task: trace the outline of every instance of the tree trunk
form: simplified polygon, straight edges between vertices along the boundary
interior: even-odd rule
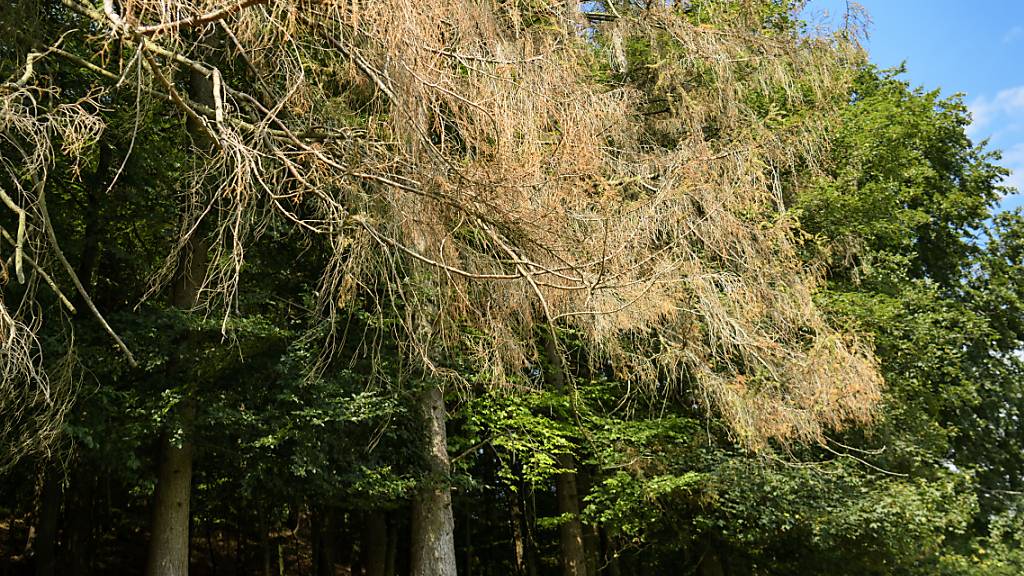
[[[62,492],[60,479],[57,471],[46,465],[43,472],[38,527],[36,533],[34,565],[36,576],[53,576],[56,572],[56,546],[58,522]]]
[[[524,535],[524,522],[521,502],[518,490],[507,489],[507,498],[509,503],[510,521],[514,558],[515,572],[516,576],[526,576],[526,547]]]
[[[583,527],[579,517],[580,511],[575,469],[575,458],[570,454],[563,454],[558,457],[558,467],[568,471],[557,474],[556,489],[559,515],[563,518],[560,528],[560,543],[564,576],[587,576],[587,557],[584,546]]]
[[[86,576],[91,573],[92,561],[95,552],[93,538],[95,522],[95,495],[98,490],[97,476],[80,463],[72,472],[66,503],[68,518],[65,533],[65,541],[67,573],[73,576]]]
[[[585,524],[582,526],[583,534],[583,541],[587,565],[587,575],[596,576],[604,563],[602,559],[602,553],[601,536],[597,525],[593,524]],[[586,494],[590,493],[592,484],[590,475],[585,466],[577,469],[577,488],[579,493]]]
[[[560,544],[564,576],[587,576],[587,555],[584,547],[583,528],[580,519],[580,511],[575,458],[572,454],[562,454],[557,457],[558,468],[565,470],[556,476],[556,495],[559,513],[562,518],[560,526]],[[563,360],[558,350],[554,334],[544,336],[545,364],[545,382],[554,389],[562,392],[566,392],[566,372]]]
[[[427,434],[427,454],[431,478],[418,492],[414,499],[412,519],[412,576],[453,576],[457,575],[454,541],[454,526],[449,475],[450,474],[445,425],[446,415],[442,389],[438,386],[432,385],[420,394],[419,407]]]
[[[600,532],[605,569],[608,576],[622,576],[622,569],[619,559],[619,555],[612,537],[603,527]]]
[[[272,556],[273,558],[272,544],[270,536],[270,527],[266,521],[268,514],[264,511],[261,515],[262,522],[260,529],[260,541],[262,568],[262,576],[272,576]]]
[[[83,213],[83,219],[85,226],[82,239],[83,247],[76,271],[79,278],[86,287],[91,289],[99,254],[99,246],[102,233],[101,209],[103,202],[102,195],[109,185],[111,164],[113,155],[111,146],[107,138],[101,138],[98,144],[99,154],[96,168],[86,181],[85,191],[86,195]]]
[[[698,564],[697,571],[698,576],[726,576],[728,573],[719,554],[714,541],[709,539]]]
[[[384,573],[385,576],[396,576],[397,572],[399,530],[399,526],[392,514],[387,524],[387,549]]]
[[[162,451],[156,488],[150,541],[145,576],[184,576],[188,574],[189,554],[190,496],[193,449],[191,436],[196,410],[194,391],[186,390],[186,397],[179,406],[178,415],[183,435],[177,442],[167,431],[161,439]],[[172,305],[187,310],[196,306],[199,290],[206,273],[208,245],[195,232],[183,251],[178,265],[177,278],[171,295]],[[192,99],[209,106],[213,106],[213,89],[212,80],[193,70],[190,76],[189,94]],[[202,129],[190,123],[189,131],[198,147],[210,148],[212,144]],[[170,372],[179,377],[185,372],[173,356],[168,363]]]
[[[361,560],[364,576],[385,576],[387,567],[388,543],[388,527],[385,512],[373,510],[366,513],[361,539]]]
[[[464,533],[464,571],[463,576],[472,576],[473,570],[474,555],[472,533],[472,516],[470,510],[467,509],[462,530]]]
[[[154,508],[148,557],[145,575],[150,576],[184,576],[188,574],[189,550],[190,498],[193,447],[189,440],[183,440],[180,445],[176,444],[170,433],[164,432],[162,439],[163,451],[154,498]],[[193,400],[185,400],[180,418],[187,423],[194,419],[195,407]]]
[[[315,557],[314,562],[315,566],[314,573],[318,576],[333,576],[335,572],[335,566],[337,555],[337,530],[335,530],[334,511],[330,508],[314,509],[312,517],[311,528],[313,532]]]

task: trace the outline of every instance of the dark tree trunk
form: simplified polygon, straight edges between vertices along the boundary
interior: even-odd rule
[[[97,490],[97,477],[90,471],[80,466],[75,468],[70,481],[67,504],[69,516],[65,539],[67,571],[71,576],[87,576],[91,571],[93,555],[94,497]]]
[[[596,576],[603,564],[601,550],[601,537],[596,525],[590,524],[584,524],[582,527],[583,544],[586,557],[586,565],[587,575]],[[580,467],[577,471],[577,488],[580,493],[587,494],[590,492],[591,482],[591,478],[589,473],[586,468]],[[582,501],[578,497],[578,502]]]
[[[467,509],[464,519],[462,530],[464,537],[464,567],[463,576],[472,576],[473,572],[474,552],[473,548],[472,527],[472,516],[471,511]]]
[[[374,510],[366,512],[361,538],[361,562],[364,576],[386,576],[389,547],[389,529],[384,512]]]
[[[387,549],[384,573],[385,576],[396,576],[397,572],[398,540],[399,542],[399,526],[392,514],[387,523]]]
[[[419,407],[427,435],[427,454],[431,478],[419,490],[414,499],[412,518],[412,547],[411,576],[453,576],[457,575],[454,541],[454,524],[451,497],[449,461],[445,426],[446,414],[443,393],[439,386],[431,385],[420,394]]]
[[[323,509],[314,512],[312,520],[312,527],[314,541],[315,567],[315,575],[320,576],[333,576],[337,555],[337,532],[334,528],[333,513],[332,509]]]
[[[713,539],[708,539],[706,546],[699,560],[697,571],[698,576],[725,576],[729,573],[724,564]]]
[[[83,246],[76,273],[87,288],[91,288],[99,255],[99,246],[102,229],[101,208],[103,203],[101,197],[109,185],[111,164],[113,155],[109,141],[105,138],[101,138],[99,142],[99,155],[96,169],[87,180],[85,190],[86,195],[83,216],[85,225],[83,237]]]
[[[513,554],[516,576],[527,576],[526,567],[527,561],[526,557],[527,551],[524,533],[524,521],[519,491],[510,489],[506,491],[509,504],[510,519],[509,519],[512,536]]]
[[[618,552],[616,549],[613,539],[606,530],[600,528],[600,533],[603,555],[604,565],[604,569],[608,576],[622,576],[622,570]]]
[[[38,523],[36,532],[35,551],[35,576],[53,576],[56,572],[56,552],[58,520],[62,495],[60,474],[56,470],[48,466],[43,470]]]
[[[272,559],[273,555],[272,550],[272,545],[268,527],[264,525],[261,527],[260,534],[260,540],[262,567],[262,576],[272,576]],[[265,514],[262,518],[266,518]]]
[[[536,518],[536,504],[532,488],[528,493],[524,482],[520,484],[522,501],[524,508],[524,532],[526,548],[526,562],[527,576],[538,576],[540,571],[539,566],[539,559],[540,555],[535,534]]]

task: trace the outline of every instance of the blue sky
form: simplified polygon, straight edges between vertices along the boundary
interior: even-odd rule
[[[990,148],[1003,150],[1002,166],[1015,170],[1008,183],[1024,191],[1024,0],[860,0],[871,19],[866,46],[874,63],[889,68],[906,60],[909,82],[929,89],[940,88],[945,96],[962,91],[975,119],[968,133],[976,141],[990,137]],[[833,24],[841,24],[846,5],[845,0],[810,0],[807,11],[820,17],[830,14]],[[1024,206],[1024,193],[1006,197],[1001,205],[1007,209]]]

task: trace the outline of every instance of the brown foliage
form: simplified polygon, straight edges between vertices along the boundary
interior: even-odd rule
[[[812,302],[818,276],[799,260],[784,205],[784,191],[800,184],[795,174],[814,170],[837,110],[843,105],[856,48],[844,42],[763,29],[754,0],[699,26],[671,7],[629,11],[598,24],[587,21],[575,2],[547,4],[498,0],[189,2],[181,0],[106,1],[103,12],[74,0],[65,5],[141,51],[147,65],[121,75],[156,95],[168,96],[192,122],[201,122],[218,144],[190,195],[195,218],[183,229],[182,246],[200,218],[213,220],[216,251],[204,293],[208,302],[230,311],[246,247],[274,217],[330,239],[335,252],[323,280],[323,308],[333,316],[357,293],[383,316],[399,316],[404,326],[396,335],[426,367],[441,370],[449,358],[468,353],[494,386],[516,381],[537,361],[536,328],[569,329],[579,334],[592,357],[649,393],[690,382],[726,417],[741,440],[754,448],[771,439],[819,440],[825,428],[869,420],[882,383],[870,351],[854,336],[833,331]],[[212,105],[188,101],[173,84],[174,69],[185,66],[213,76],[218,93]],[[628,66],[642,66],[647,84],[601,81],[602,75],[629,75]],[[644,114],[655,93],[669,103],[665,113]],[[639,63],[626,52],[639,46],[648,52]],[[213,50],[201,29],[224,46]]]

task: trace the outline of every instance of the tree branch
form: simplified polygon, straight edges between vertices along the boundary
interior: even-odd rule
[[[38,204],[43,223],[51,244],[58,259],[68,274],[86,305],[105,330],[114,340],[126,356],[129,364],[133,368],[139,366],[132,352],[109,324],[95,305],[73,267],[62,252],[46,206],[45,189],[41,183],[37,182],[39,189]]]
[[[73,314],[77,313],[76,309],[70,301],[59,288],[54,279],[44,271],[42,267],[34,260],[27,255],[23,257],[43,279],[55,294],[63,305],[67,308],[69,312]],[[0,228],[0,236],[5,240],[12,245],[16,245],[16,242],[5,229]]]
[[[156,25],[140,26],[136,28],[139,33],[149,35],[168,30],[175,30],[184,27],[190,27],[203,25],[219,21],[232,14],[254,5],[266,3],[269,0],[237,0],[234,4],[207,13]]]

